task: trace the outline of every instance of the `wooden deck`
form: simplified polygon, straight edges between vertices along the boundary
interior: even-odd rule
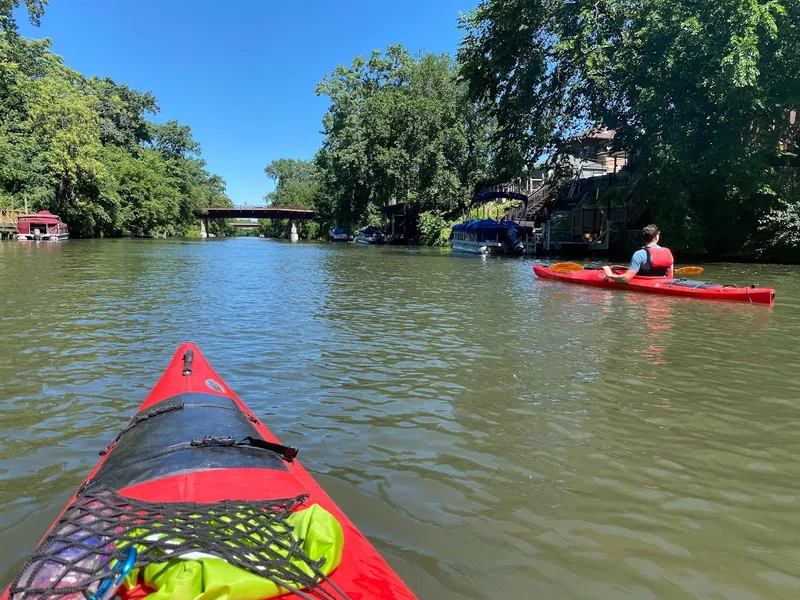
[[[0,208],[0,239],[11,239],[17,232],[17,227],[18,213],[15,211],[7,211]]]

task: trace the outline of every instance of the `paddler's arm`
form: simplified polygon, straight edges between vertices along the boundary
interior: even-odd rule
[[[629,267],[623,274],[615,274],[610,266],[603,266],[603,271],[608,279],[613,282],[627,284],[635,277],[648,260],[648,256],[646,250],[640,249],[633,254]]]
[[[608,280],[615,282],[627,284],[635,277],[639,270],[630,269],[630,268],[621,274],[615,274],[609,266],[604,266],[603,270]]]

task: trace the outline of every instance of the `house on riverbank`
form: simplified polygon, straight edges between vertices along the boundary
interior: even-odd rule
[[[529,199],[527,213],[523,215],[520,207],[511,208],[504,217],[537,228],[539,251],[543,253],[582,256],[628,251],[638,240],[636,233],[648,216],[646,206],[638,194],[629,164],[627,152],[614,148],[615,131],[606,129],[593,129],[572,139],[567,149],[560,155],[538,164],[521,178],[499,187],[528,195]]]

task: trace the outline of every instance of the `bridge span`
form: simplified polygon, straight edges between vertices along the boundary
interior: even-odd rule
[[[316,219],[316,213],[313,209],[279,206],[229,206],[227,207],[212,207],[199,209],[193,214],[201,220],[201,237],[207,237],[209,219],[286,219],[290,221],[291,232],[290,236],[293,240],[297,235],[294,221]],[[234,226],[241,227],[248,227],[241,223],[235,223]]]
[[[196,210],[194,214],[200,219],[237,218],[245,219],[252,218],[286,219],[297,220],[310,220],[316,218],[316,214],[314,210],[305,208],[265,206],[234,206],[230,207],[214,207]]]
[[[249,228],[258,228],[259,226],[258,222],[252,221],[246,221],[242,222],[232,222],[228,224],[234,227],[246,229]]]

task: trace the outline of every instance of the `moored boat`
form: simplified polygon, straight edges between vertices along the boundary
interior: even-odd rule
[[[510,220],[480,219],[474,219],[452,226],[450,240],[451,246],[454,251],[478,254],[501,254],[512,255],[535,254],[535,241],[533,227],[525,226]],[[525,195],[514,192],[493,191],[479,194],[473,197],[468,212],[476,205],[499,199],[508,199],[522,201],[525,208],[521,214],[526,214],[528,199]]]
[[[339,226],[332,230],[329,236],[329,242],[350,242],[354,241],[354,236],[351,229],[349,227]]]
[[[385,243],[385,237],[382,231],[378,227],[374,227],[367,227],[359,231],[357,241],[362,244],[380,244]]]
[[[283,446],[213,370],[196,346],[186,343],[179,348],[162,377],[132,419],[103,452],[102,457],[3,596],[1,600],[106,597],[98,588],[128,571],[126,583],[117,591],[121,600],[139,599],[156,590],[159,598],[179,597],[296,598],[414,600],[414,596],[369,542],[295,458],[298,450]]]
[[[705,300],[714,300],[742,302],[772,306],[775,298],[775,290],[770,288],[760,288],[756,286],[744,287],[683,279],[674,279],[662,277],[634,277],[628,284],[609,281],[601,269],[588,269],[576,272],[562,273],[554,272],[551,267],[535,265],[532,269],[538,278],[557,280],[564,282],[602,288]]]
[[[68,239],[69,233],[67,225],[61,221],[60,217],[46,210],[42,210],[34,214],[23,214],[19,215],[17,225],[17,239],[22,240],[34,240],[59,241]]]

